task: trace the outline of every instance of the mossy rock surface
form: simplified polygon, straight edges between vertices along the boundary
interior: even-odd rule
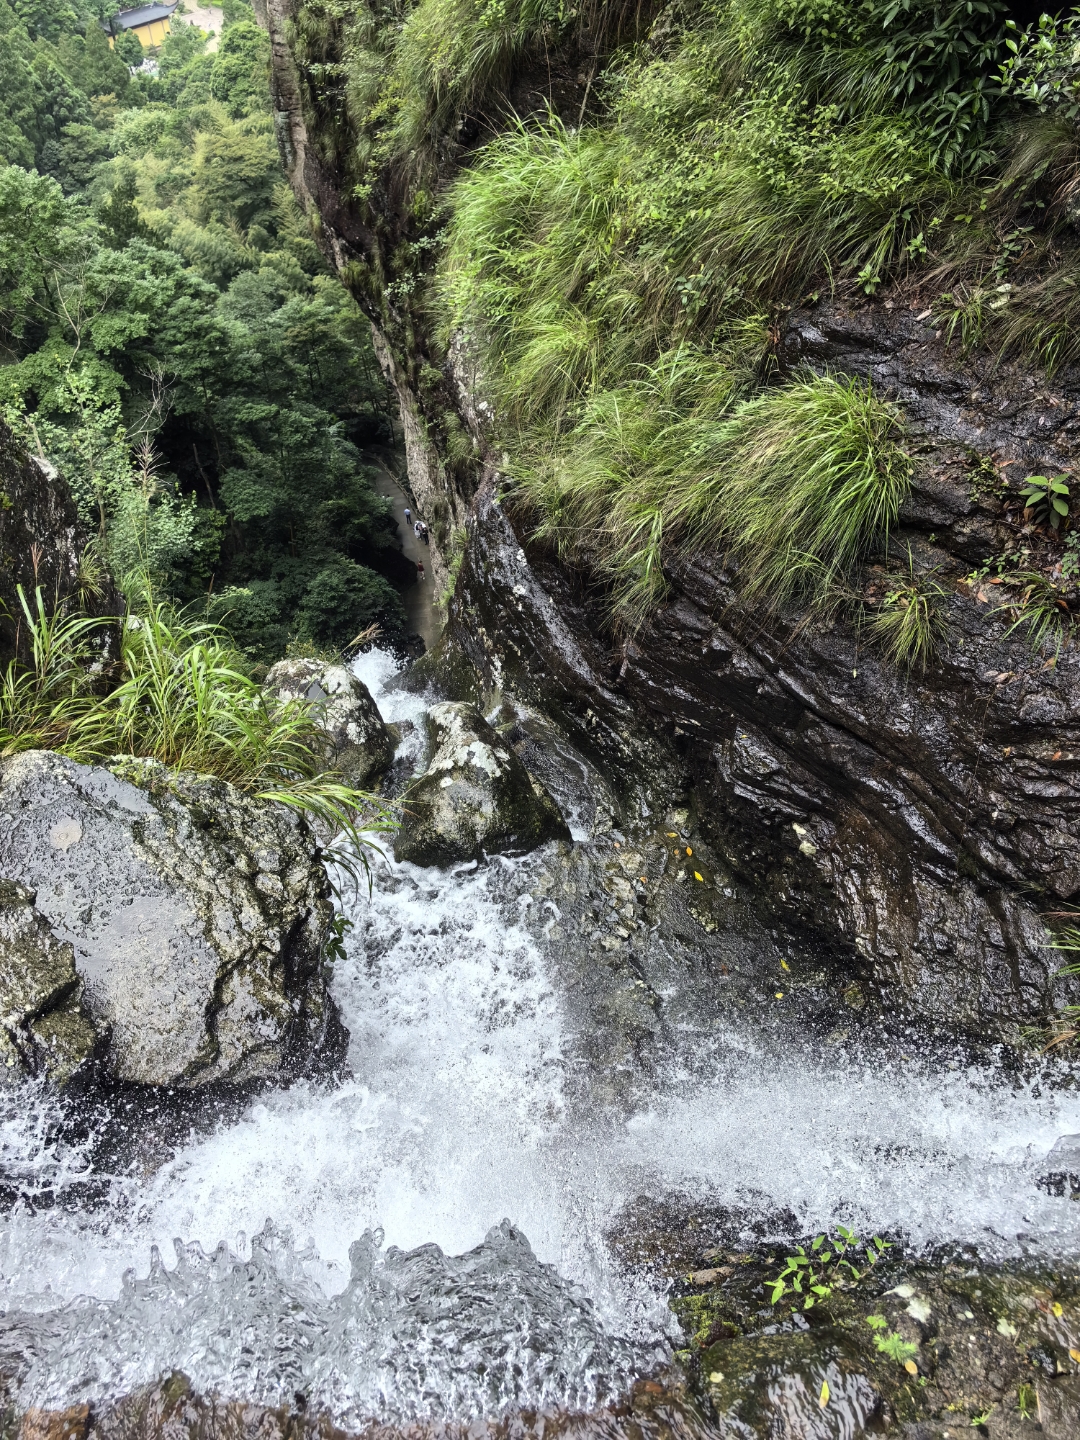
[[[92,1055],[97,1037],[81,1008],[82,984],[76,971],[72,946],[59,940],[35,904],[35,892],[16,882],[0,878],[0,1068],[0,1076],[46,1075],[61,1085]]]
[[[551,795],[527,770],[513,750],[473,706],[449,702],[433,706],[426,716],[431,755],[427,771],[414,782],[403,799],[404,811],[394,848],[396,859],[423,865],[444,865],[480,857],[485,853],[523,854],[552,839],[570,839],[569,831]]]

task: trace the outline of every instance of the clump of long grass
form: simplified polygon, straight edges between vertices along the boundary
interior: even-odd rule
[[[765,611],[776,611],[795,599],[811,610],[824,610],[840,595],[844,574],[888,534],[910,484],[910,465],[900,445],[902,431],[898,412],[859,381],[810,376],[744,399],[738,375],[720,364],[681,352],[665,358],[625,391],[600,395],[590,404],[579,426],[520,473],[515,494],[535,514],[537,534],[555,543],[565,557],[587,561],[610,582],[616,619],[633,629],[665,592],[664,562],[671,551],[722,551],[738,569],[743,599]]]
[[[19,589],[23,627],[29,642],[29,663],[11,660],[0,682],[0,759],[29,749],[49,748],[87,765],[119,757],[156,760],[168,768],[216,776],[259,798],[279,802],[308,817],[327,841],[322,851],[355,881],[368,870],[366,833],[387,828],[387,808],[375,797],[346,785],[321,769],[317,715],[302,702],[277,700],[260,687],[220,626],[173,610],[145,582],[136,588],[137,607],[121,619],[91,619],[60,607],[50,611],[38,589],[32,601]],[[120,648],[108,689],[95,667],[106,637],[119,624]]]
[[[1009,612],[1013,619],[1006,631],[1007,636],[1022,628],[1033,650],[1039,652],[1050,644],[1057,655],[1076,629],[1076,621],[1071,611],[1063,589],[1047,576],[1036,571],[1020,570],[1003,576],[1003,585],[1009,587],[1008,597],[1000,608]]]
[[[917,572],[909,548],[906,572],[890,578],[890,587],[882,599],[879,609],[868,622],[867,630],[889,659],[900,668],[910,671],[917,666],[923,671],[935,656],[949,632],[943,607],[948,593],[931,575]]]
[[[353,21],[348,44],[350,92],[361,116],[389,129],[379,154],[393,158],[437,146],[447,134],[453,135],[466,115],[505,118],[513,78],[526,62],[541,60],[562,45],[583,45],[598,55],[620,38],[642,34],[656,6],[649,0],[587,0],[571,5],[562,0],[420,0],[397,30],[390,45],[363,13]]]

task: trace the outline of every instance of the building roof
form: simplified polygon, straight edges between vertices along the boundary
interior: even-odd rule
[[[122,11],[111,18],[111,24],[114,30],[129,30],[171,17],[177,6],[178,0],[172,0],[172,3],[153,3]]]

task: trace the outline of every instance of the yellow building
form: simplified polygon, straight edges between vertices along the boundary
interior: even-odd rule
[[[114,36],[121,31],[132,31],[137,37],[145,50],[161,45],[171,28],[171,18],[177,7],[178,0],[172,0],[172,3],[155,3],[121,11],[107,22],[113,31],[108,40],[111,48],[114,43]]]

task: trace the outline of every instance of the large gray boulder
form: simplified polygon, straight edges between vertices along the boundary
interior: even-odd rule
[[[342,1031],[328,991],[323,951],[332,916],[326,877],[308,826],[284,806],[258,801],[218,778],[171,773],[155,762],[131,761],[88,767],[51,752],[34,751],[0,762],[0,873],[36,892],[36,908],[59,943],[72,949],[85,1014],[94,1028],[107,1072],[121,1081],[187,1088],[283,1076],[309,1063]],[[12,962],[0,968],[0,1012],[25,1013],[29,1004],[11,978],[18,952],[12,949]]]
[[[478,857],[484,853],[524,853],[550,839],[570,839],[568,828],[549,792],[528,771],[504,739],[491,727],[473,705],[446,702],[432,706],[426,720],[432,755],[426,772],[413,783],[403,799],[403,815],[394,846],[395,859],[423,865],[442,865]]]
[[[369,787],[385,772],[393,759],[394,747],[391,736],[366,686],[345,667],[307,658],[279,660],[269,671],[263,687],[282,700],[299,700],[308,703],[317,715],[320,728],[325,738],[322,757],[327,767],[340,773],[347,783],[361,789]]]
[[[75,968],[73,946],[58,939],[44,916],[35,908],[35,892],[16,882],[0,878],[0,1067],[17,1075],[45,1075],[62,1085],[94,1051],[96,1035],[81,1009],[82,984]]]

